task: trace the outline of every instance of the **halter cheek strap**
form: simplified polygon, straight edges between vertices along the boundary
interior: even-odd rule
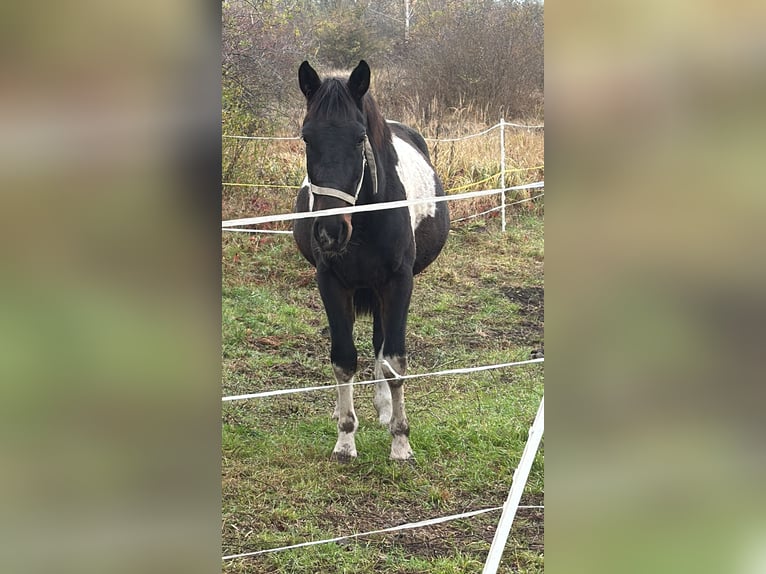
[[[376,163],[374,154],[368,138],[365,134],[364,143],[364,150],[366,161],[370,168],[371,177],[372,181],[372,185],[373,195],[376,195],[378,190],[378,183]]]
[[[365,135],[364,142],[364,147],[362,155],[362,175],[357,185],[354,195],[348,193],[334,188],[317,186],[309,181],[309,187],[310,191],[309,198],[309,210],[313,212],[314,195],[320,195],[334,197],[339,199],[351,205],[355,205],[363,183],[365,166],[369,164],[372,180],[373,194],[377,194],[377,170],[373,151],[368,139]]]

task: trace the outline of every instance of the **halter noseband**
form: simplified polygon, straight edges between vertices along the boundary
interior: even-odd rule
[[[354,195],[335,188],[317,186],[309,181],[309,211],[313,211],[314,195],[320,195],[334,197],[347,203],[352,206],[355,205],[364,180],[364,170],[366,165],[369,165],[372,180],[373,194],[377,194],[377,186],[378,186],[376,165],[373,151],[370,144],[367,136],[365,134],[364,141],[364,146],[362,156],[362,174],[356,188]]]

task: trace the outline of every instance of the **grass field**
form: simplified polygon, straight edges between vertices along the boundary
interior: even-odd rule
[[[389,462],[390,436],[376,421],[370,385],[356,388],[358,460],[341,466],[328,459],[336,440],[336,424],[331,418],[335,398],[332,390],[223,403],[222,539],[224,556],[379,529],[503,504],[543,391],[543,366],[538,364],[457,376],[426,377],[406,382],[405,393],[415,464]],[[443,253],[416,281],[408,326],[409,374],[529,359],[532,352],[543,347],[543,278],[544,256],[542,205],[530,201],[509,212],[508,232],[501,234],[497,215],[455,224]],[[223,233],[223,395],[333,383],[325,315],[309,264],[300,256],[290,236]],[[500,514],[496,512],[426,527],[223,562],[223,572],[480,573]],[[543,512],[538,509],[519,509],[499,572],[543,572]],[[224,218],[290,211],[293,189],[258,190],[233,188],[224,191]],[[356,328],[360,380],[374,379],[370,317],[359,317]],[[532,469],[521,505],[543,505],[544,494],[542,445]],[[541,144],[537,141],[518,139],[520,164],[541,163]],[[276,164],[257,156],[267,170],[286,165],[289,173],[300,171],[300,159],[288,148]],[[485,206],[450,204],[453,218]],[[263,181],[268,175],[260,166],[258,173],[238,174],[242,181]],[[455,153],[449,161],[472,166],[470,157]],[[522,181],[533,181],[540,176],[533,172]],[[497,167],[489,164],[481,169],[489,173]]]

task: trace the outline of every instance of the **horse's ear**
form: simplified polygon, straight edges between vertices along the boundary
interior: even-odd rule
[[[300,88],[307,100],[313,96],[321,85],[321,80],[316,72],[307,61],[303,61],[299,68],[299,82]]]
[[[367,63],[362,59],[357,66],[352,72],[348,81],[348,87],[351,94],[357,101],[361,101],[361,99],[369,89],[370,83],[370,69]]]

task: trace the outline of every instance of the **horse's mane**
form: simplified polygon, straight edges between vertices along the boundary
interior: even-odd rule
[[[380,112],[376,103],[369,91],[363,98],[363,110],[366,116],[368,136],[375,148],[379,150],[384,150],[384,142],[391,142],[391,133],[388,125]]]
[[[338,78],[327,78],[322,83],[316,93],[311,99],[307,111],[307,115],[314,118],[319,117],[350,121],[355,119],[356,104],[348,89],[345,81]],[[373,96],[368,91],[362,99],[362,109],[367,121],[367,134],[373,146],[379,150],[385,150],[384,144],[391,141],[391,133],[389,128],[378,108]]]

